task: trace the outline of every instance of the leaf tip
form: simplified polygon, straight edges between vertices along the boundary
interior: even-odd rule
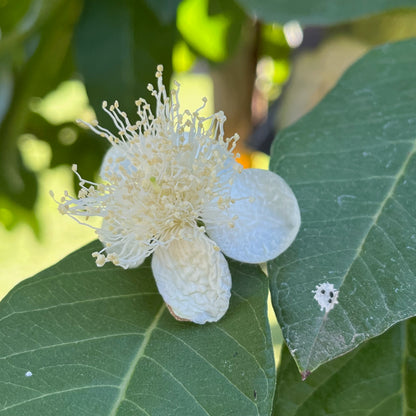
[[[312,371],[306,370],[302,372],[301,373],[302,381],[304,381],[310,376],[311,372]]]

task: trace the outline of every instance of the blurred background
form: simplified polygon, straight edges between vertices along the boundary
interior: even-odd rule
[[[73,195],[78,186],[70,167],[75,162],[83,178],[95,179],[107,145],[106,141],[73,123],[78,117],[88,121],[98,119],[102,125],[111,128],[111,122],[101,110],[101,102],[118,100],[131,119],[135,119],[135,100],[142,96],[150,101],[146,85],[154,81],[155,65],[163,63],[165,82],[175,79],[181,83],[181,103],[184,108],[194,109],[200,106],[202,97],[208,97],[207,114],[222,109],[227,116],[226,133],[229,137],[236,132],[242,137],[239,143],[240,162],[246,167],[267,168],[271,142],[279,130],[291,124],[317,104],[349,66],[369,49],[380,44],[416,36],[416,9],[387,10],[379,14],[348,21],[349,16],[340,14],[336,19],[290,19],[284,16],[256,18],[255,0],[118,0],[0,0],[0,299],[17,283],[54,263],[70,252],[96,238],[91,230],[58,213],[56,205],[48,195],[51,189],[59,196],[67,189]]]

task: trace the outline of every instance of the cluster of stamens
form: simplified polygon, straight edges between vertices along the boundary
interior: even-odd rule
[[[77,198],[72,198],[66,191],[59,204],[59,210],[80,222],[76,217],[85,217],[84,224],[93,228],[105,246],[102,251],[93,254],[99,267],[109,261],[127,268],[139,264],[160,245],[168,244],[175,239],[191,239],[195,229],[205,233],[204,225],[210,222],[221,223],[232,228],[237,217],[230,216],[226,211],[234,202],[230,195],[230,187],[236,174],[241,173],[242,167],[234,161],[233,151],[239,136],[224,138],[223,124],[226,118],[221,111],[209,117],[200,117],[200,111],[205,107],[207,100],[203,98],[203,105],[192,113],[188,110],[181,113],[178,99],[179,83],[168,96],[162,81],[163,68],[159,65],[157,69],[157,90],[149,84],[148,89],[156,99],[156,111],[154,116],[149,105],[143,98],[136,102],[139,119],[135,124],[131,124],[125,112],[120,111],[117,100],[111,107],[105,101],[102,108],[112,119],[118,131],[117,136],[96,123],[80,122],[111,143],[113,150],[105,160],[101,174],[106,183],[94,183],[81,178],[74,164],[73,170],[80,180],[80,190]],[[102,225],[98,227],[86,223],[89,217],[102,217]]]

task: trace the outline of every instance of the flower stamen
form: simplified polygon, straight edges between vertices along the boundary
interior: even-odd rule
[[[59,204],[59,211],[96,230],[99,239],[106,245],[102,252],[93,254],[100,267],[108,261],[128,267],[149,255],[159,246],[165,246],[174,240],[192,238],[187,230],[194,229],[205,233],[205,227],[200,224],[221,223],[231,228],[235,226],[236,217],[231,218],[227,211],[234,201],[229,194],[229,187],[235,175],[241,174],[242,168],[234,159],[233,151],[239,135],[224,139],[224,124],[226,117],[221,111],[209,117],[199,116],[207,103],[206,96],[202,100],[202,105],[194,111],[180,111],[179,95],[180,85],[176,83],[169,97],[163,84],[163,67],[159,65],[156,72],[157,88],[150,84],[146,87],[156,99],[156,111],[154,116],[149,105],[143,98],[136,101],[139,119],[135,124],[131,123],[125,112],[120,110],[118,100],[111,105],[104,101],[102,107],[112,120],[118,132],[118,137],[95,122],[77,121],[111,142],[112,148],[103,166],[101,174],[107,183],[99,184],[83,179],[74,164],[73,171],[77,175],[81,188],[76,199],[66,195]],[[101,227],[94,227],[78,220],[74,216],[104,218]],[[133,253],[140,250],[140,256]]]

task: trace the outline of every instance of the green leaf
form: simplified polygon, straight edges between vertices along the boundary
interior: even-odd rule
[[[317,416],[328,415],[365,416],[369,415],[376,416],[408,416],[416,414],[416,398],[414,394],[416,375],[416,319],[411,319],[395,326],[383,335],[367,342],[360,348],[323,366],[304,381],[300,377],[295,364],[287,348],[282,349],[281,364],[279,368],[273,416]]]
[[[300,0],[296,1],[290,0],[237,0],[245,9],[248,13],[266,22],[277,22],[283,24],[295,19],[304,25],[329,25],[354,19],[372,14],[380,13],[384,11],[400,8],[411,7],[415,7],[415,0],[373,0],[371,1],[353,0],[346,1],[342,0]]]
[[[42,416],[105,415],[270,415],[275,384],[275,374],[271,339],[267,318],[267,280],[258,266],[235,263],[230,264],[234,284],[230,308],[226,315],[219,323],[200,326],[187,322],[178,322],[170,315],[157,291],[148,261],[140,268],[128,271],[108,265],[98,270],[90,253],[102,247],[97,241],[68,256],[56,265],[19,284],[0,302],[0,416],[20,415]]]
[[[182,0],[145,0],[148,6],[152,9],[154,13],[162,24],[167,24],[175,22],[176,17],[176,13],[178,5]]]
[[[148,6],[145,0],[135,1],[124,0],[117,2],[110,0],[87,0],[76,32],[75,45],[78,66],[84,80],[90,102],[100,120],[102,102],[106,100],[111,103],[118,99],[123,110],[130,116],[136,115],[135,101],[141,97],[148,99],[150,95],[146,85],[155,82],[155,72],[158,64],[164,64],[164,80],[168,86],[172,70],[172,51],[177,33],[174,21],[167,25],[162,24]],[[110,126],[111,120],[104,116],[103,124]]]
[[[222,2],[210,0],[183,0],[178,8],[177,27],[184,39],[194,52],[198,54],[212,62],[222,62],[228,58],[235,49],[241,39],[241,32],[243,24],[246,22],[247,18],[241,8],[233,1]]]
[[[347,71],[337,85],[316,108],[298,122],[278,135],[272,149],[271,169],[286,179],[296,194],[301,209],[302,225],[299,235],[290,249],[269,265],[273,305],[288,345],[301,371],[312,371],[325,362],[353,349],[367,339],[378,335],[397,322],[416,315],[416,206],[414,202],[416,197],[416,39],[377,48],[366,55]],[[327,315],[321,310],[312,293],[317,284],[329,282],[339,289],[339,303]]]

